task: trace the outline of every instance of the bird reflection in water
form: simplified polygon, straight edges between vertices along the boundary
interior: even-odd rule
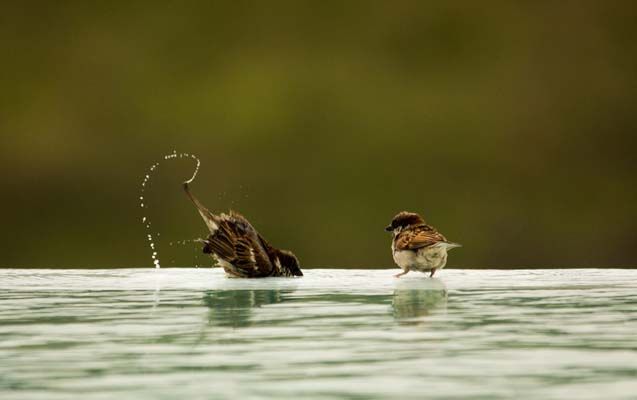
[[[208,322],[210,325],[230,327],[244,327],[253,325],[254,321],[252,320],[254,309],[267,305],[280,303],[284,301],[287,294],[292,293],[292,290],[267,289],[260,289],[258,290],[211,290],[206,292],[203,298],[203,304],[209,308]]]
[[[396,283],[392,301],[393,317],[402,324],[419,324],[424,322],[424,317],[428,316],[434,313],[446,310],[447,304],[447,289],[443,281],[439,279],[434,278],[432,279],[419,279],[401,280]]]

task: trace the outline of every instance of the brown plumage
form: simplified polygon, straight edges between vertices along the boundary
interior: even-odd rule
[[[433,227],[427,224],[421,216],[415,213],[402,211],[393,218],[391,224],[384,229],[393,233],[392,247],[392,253],[394,260],[399,267],[403,269],[402,273],[395,275],[399,277],[413,269],[421,272],[430,271],[432,277],[436,270],[444,268],[447,260],[447,250],[456,247],[460,247],[460,245],[449,241]]]
[[[398,250],[414,250],[433,245],[439,242],[447,242],[447,239],[434,228],[423,222],[422,224],[414,225],[409,229],[401,231],[397,236],[395,240],[395,248]]]
[[[293,253],[286,250],[281,250],[273,247],[259,234],[245,217],[233,211],[227,214],[214,215],[193,196],[189,190],[188,183],[184,182],[183,186],[186,193],[196,207],[211,233],[206,239],[199,240],[204,244],[203,252],[216,258],[218,262],[228,275],[235,277],[248,278],[286,276],[303,276],[298,260]]]

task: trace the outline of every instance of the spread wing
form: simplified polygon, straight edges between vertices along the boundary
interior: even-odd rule
[[[222,214],[214,220],[219,228],[205,240],[204,252],[209,253],[215,253],[218,257],[232,265],[236,269],[239,275],[249,277],[268,276],[272,271],[273,267],[265,249],[267,245],[248,221],[244,217],[237,213],[231,211],[230,215]]]
[[[434,228],[428,225],[424,224],[423,225],[417,226],[412,229],[406,230],[400,233],[396,239],[395,246],[396,250],[414,250],[430,246],[439,242],[447,242],[446,238]]]

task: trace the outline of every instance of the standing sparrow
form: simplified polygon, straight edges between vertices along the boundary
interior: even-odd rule
[[[298,260],[292,252],[275,248],[269,245],[265,239],[258,233],[245,217],[233,211],[228,214],[214,215],[205,207],[189,191],[188,182],[184,182],[183,186],[186,193],[196,207],[208,228],[210,233],[206,240],[200,240],[204,245],[203,252],[214,257],[227,274],[232,277],[248,278],[294,276],[303,276]]]
[[[395,216],[385,230],[394,233],[391,248],[394,261],[404,271],[394,276],[399,277],[413,270],[424,272],[429,271],[432,278],[436,270],[444,268],[447,261],[447,250],[462,246],[459,244],[450,242],[434,228],[425,223],[424,219],[415,213],[403,211]]]

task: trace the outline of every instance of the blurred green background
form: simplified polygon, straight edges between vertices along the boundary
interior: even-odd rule
[[[0,157],[3,217],[1,266],[27,267],[149,267],[153,265],[140,218],[148,216],[159,235],[158,249],[163,266],[211,265],[191,244],[170,246],[168,242],[205,236],[205,227],[181,191],[180,182],[192,174],[191,160],[162,162],[147,193],[147,215],[139,207],[139,186],[149,166],[173,150],[198,154],[203,166],[192,188],[205,204],[218,211],[234,208],[246,215],[273,245],[295,250],[304,267],[392,267],[389,235],[382,229],[401,209],[419,212],[450,239],[465,245],[450,255],[450,267],[636,266],[637,204],[635,141],[637,90],[637,4],[633,1],[439,1],[187,2],[20,2],[3,2],[0,18],[0,133]]]

